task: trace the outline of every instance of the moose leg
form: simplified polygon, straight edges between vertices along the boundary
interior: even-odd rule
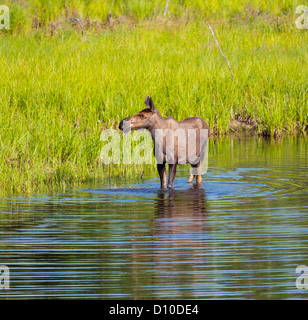
[[[196,182],[197,185],[201,185],[202,179],[202,162],[199,162],[197,166],[197,169]]]
[[[200,161],[198,164],[194,165],[192,165],[193,169],[193,173],[191,174],[189,179],[188,182],[191,182],[195,176],[196,178],[196,183],[197,185],[201,185],[202,179],[202,164]]]
[[[197,175],[196,179],[196,183],[197,185],[201,185],[202,180],[202,176],[201,175]]]
[[[174,181],[176,173],[176,168],[177,164],[169,164],[169,175],[168,184],[168,188],[172,188],[173,186]]]
[[[187,183],[191,183],[195,177],[195,175],[191,174],[190,175],[190,176],[187,182]]]
[[[161,184],[161,188],[164,189],[166,188],[166,168],[164,163],[162,164],[157,164],[157,168],[160,178]]]

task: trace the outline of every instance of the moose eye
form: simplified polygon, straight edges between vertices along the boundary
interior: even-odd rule
[[[140,114],[139,117],[143,119],[144,118],[146,117],[142,114]]]

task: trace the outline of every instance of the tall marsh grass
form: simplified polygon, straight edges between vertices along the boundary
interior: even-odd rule
[[[59,20],[64,17],[73,16],[83,19],[91,20],[98,24],[105,21],[109,12],[115,17],[123,16],[138,19],[146,19],[163,16],[165,10],[166,0],[72,0],[68,1],[64,0],[32,0],[28,1],[20,0],[3,0],[0,4],[5,4],[9,6],[11,10],[13,29],[26,30],[30,27],[46,27],[51,23]],[[285,0],[272,0],[268,1],[262,0],[200,0],[170,0],[168,6],[167,17],[179,17],[188,16],[194,19],[210,18],[215,19],[226,19],[242,17],[246,19],[250,19],[257,15],[271,15],[277,17],[294,15],[296,6],[304,3],[303,1]]]
[[[0,50],[0,91],[1,95],[0,118],[0,190],[8,192],[30,192],[41,185],[64,186],[96,178],[104,178],[110,174],[135,174],[135,168],[101,167],[99,156],[101,147],[100,134],[104,128],[116,127],[121,119],[144,108],[143,100],[148,93],[163,116],[172,116],[179,120],[192,116],[199,116],[205,119],[217,133],[226,133],[229,129],[231,119],[253,119],[257,133],[275,136],[286,133],[304,132],[308,119],[307,93],[308,87],[307,79],[308,43],[306,30],[297,30],[290,15],[294,4],[289,1],[251,1],[243,2],[209,1],[207,7],[204,1],[170,1],[169,14],[184,16],[178,19],[146,19],[162,14],[164,1],[149,1],[151,6],[145,5],[145,1],[45,1],[35,0],[26,5],[21,1],[13,2],[27,26],[21,24],[19,33],[14,29],[1,35]],[[98,32],[93,32],[88,28],[86,40],[75,27],[61,28],[53,35],[43,30],[51,21],[72,13],[102,19],[108,14],[111,4],[114,15],[130,14],[138,18],[136,23],[121,23]],[[232,67],[236,80],[234,81],[224,60],[217,49],[203,17],[209,17],[217,39]],[[270,11],[272,15],[278,14],[277,22],[272,16],[249,15],[249,19],[242,14],[249,4],[254,8]],[[29,23],[30,18],[40,20],[41,30]],[[194,13],[194,18],[187,18],[187,12]],[[240,12],[241,19],[235,19]],[[278,19],[282,11],[285,15]]]

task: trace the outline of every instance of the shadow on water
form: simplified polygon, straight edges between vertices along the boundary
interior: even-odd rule
[[[143,181],[104,182],[52,196],[34,194],[31,198],[15,197],[0,199],[0,263],[10,267],[10,290],[0,290],[0,298],[164,299],[227,298],[279,299],[308,298],[306,290],[298,290],[295,285],[297,275],[295,271],[298,265],[308,265],[308,151],[307,140],[287,139],[279,143],[253,138],[245,140],[228,139],[213,142],[210,150],[209,169],[201,188],[185,183],[188,173],[185,167],[179,169],[173,190],[160,191],[158,175],[145,174]]]

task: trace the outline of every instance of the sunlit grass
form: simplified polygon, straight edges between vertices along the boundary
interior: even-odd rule
[[[107,178],[111,171],[113,175],[140,175],[140,169],[118,166],[103,168],[99,160],[101,147],[100,134],[103,129],[116,127],[120,120],[141,110],[145,96],[149,93],[163,116],[172,116],[179,120],[192,116],[201,116],[220,134],[228,132],[232,108],[234,117],[255,119],[257,133],[276,136],[286,133],[304,132],[308,119],[307,94],[307,70],[308,50],[307,33],[296,29],[289,20],[279,24],[272,23],[261,17],[250,21],[221,19],[210,21],[222,49],[231,64],[236,80],[234,80],[203,19],[188,19],[163,22],[159,20],[143,20],[136,24],[121,24],[98,33],[88,33],[87,40],[83,39],[78,29],[62,29],[54,36],[38,31],[16,35],[3,35],[0,45],[0,90],[2,101],[0,108],[0,187],[2,191],[17,192],[29,192],[42,185],[65,187],[93,179]],[[146,9],[131,9],[138,17],[147,18]],[[196,9],[202,2],[193,1]]]

